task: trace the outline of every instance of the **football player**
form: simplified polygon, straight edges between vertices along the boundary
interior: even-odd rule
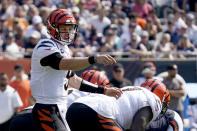
[[[168,105],[170,101],[170,96],[169,92],[166,88],[165,85],[158,80],[154,79],[149,79],[143,83],[142,87],[134,86],[130,86],[122,88],[123,93],[117,101],[115,98],[102,95],[89,95],[78,99],[73,103],[69,107],[66,114],[66,119],[71,130],[73,131],[77,131],[81,130],[86,131],[121,131],[125,130],[134,131],[140,131],[145,130],[146,126],[152,121],[156,119],[159,114],[165,114]]]
[[[34,107],[29,107],[19,113],[14,117],[13,118],[10,125],[10,131],[33,131],[37,130],[35,125],[33,121],[32,120],[32,108]],[[81,78],[99,86],[104,86],[108,88],[110,87],[109,83],[109,79],[108,78],[103,72],[92,70],[86,70],[88,71],[84,71],[81,75]],[[74,88],[68,88],[68,92],[69,96],[65,99],[65,101],[67,104],[68,105],[63,105],[66,107],[64,111],[65,113],[66,111],[68,106],[69,106],[77,99],[81,97],[89,95],[90,93],[80,91]],[[69,130],[69,127],[67,127],[67,130]],[[63,119],[65,119],[64,117]]]
[[[33,121],[37,124],[38,130],[54,130],[58,131],[62,130],[66,130],[65,122],[63,118],[65,117],[64,111],[66,107],[65,104],[66,104],[65,100],[67,96],[67,92],[65,88],[69,85],[74,88],[84,91],[94,93],[104,94],[109,96],[113,96],[117,98],[122,94],[121,90],[116,88],[108,88],[91,84],[67,70],[80,70],[85,68],[95,63],[106,65],[110,65],[116,63],[115,59],[108,55],[98,55],[87,57],[80,57],[71,58],[69,51],[68,44],[73,43],[77,33],[77,24],[75,19],[70,11],[66,9],[57,9],[52,12],[47,19],[47,30],[51,37],[50,39],[41,39],[34,48],[31,60],[31,84],[32,94],[36,101],[36,103],[33,109]],[[67,78],[64,77],[67,76]]]

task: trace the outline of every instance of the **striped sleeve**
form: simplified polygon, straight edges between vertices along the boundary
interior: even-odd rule
[[[40,41],[37,46],[36,46],[34,50],[37,52],[38,56],[40,56],[40,58],[41,58],[45,57],[56,52],[60,52],[58,45],[58,44],[49,39],[45,39],[41,41]]]

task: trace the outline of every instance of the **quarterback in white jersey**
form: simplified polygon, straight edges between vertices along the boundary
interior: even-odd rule
[[[31,63],[31,84],[32,94],[36,101],[36,103],[33,109],[33,118],[39,130],[55,130],[57,131],[62,130],[66,130],[64,119],[65,115],[66,114],[62,113],[65,107],[65,100],[67,96],[66,90],[68,85],[79,90],[94,93],[104,94],[118,98],[119,98],[122,93],[120,89],[116,88],[107,88],[102,86],[94,85],[84,80],[77,76],[72,72],[67,70],[80,70],[85,68],[91,65],[91,64],[98,63],[106,65],[110,65],[117,62],[109,55],[99,55],[87,57],[80,57],[72,58],[70,55],[69,50],[67,45],[74,42],[75,37],[77,33],[77,25],[76,21],[74,17],[70,11],[66,9],[58,9],[53,11],[52,11],[47,20],[47,28],[48,32],[51,36],[51,39],[44,39],[40,40],[34,49],[32,56]]]
[[[119,99],[117,100],[111,97],[100,95],[91,94],[87,96],[79,98],[73,103],[71,105],[67,110],[66,119],[68,123],[71,130],[74,131],[84,130],[87,131],[118,131],[129,130],[133,131],[144,130],[147,124],[156,118],[161,112],[165,111],[168,104],[170,100],[169,92],[164,85],[157,80],[152,79],[147,81],[142,85],[148,89],[146,89],[141,87],[133,86],[122,88],[123,93]],[[152,92],[148,91],[149,88]]]

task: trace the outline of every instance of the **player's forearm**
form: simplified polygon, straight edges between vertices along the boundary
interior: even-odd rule
[[[177,98],[181,97],[185,95],[185,90],[170,90],[170,93],[172,97],[177,97]]]
[[[75,76],[69,78],[69,80],[68,84],[72,87],[77,89],[81,91],[94,93],[105,94],[106,88],[107,87],[104,87],[96,85],[84,80],[76,75],[73,75]]]
[[[76,75],[74,75],[74,76],[70,78],[68,82],[69,86],[73,87],[74,88],[79,89],[82,81],[82,78],[81,78]]]
[[[59,69],[62,70],[80,70],[88,67],[89,65],[90,67],[90,64],[88,60],[88,57],[76,57],[74,58],[64,58],[60,61],[59,65]]]

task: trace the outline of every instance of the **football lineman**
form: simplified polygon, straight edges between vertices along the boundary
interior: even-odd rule
[[[170,101],[170,96],[169,92],[166,88],[165,85],[158,80],[154,79],[149,79],[143,83],[141,87],[134,86],[130,86],[122,88],[123,93],[124,92],[118,100],[112,97],[105,96],[100,94],[96,95],[89,95],[78,99],[73,103],[69,107],[66,114],[66,119],[71,130],[73,131],[77,131],[81,130],[86,131],[121,131],[125,130],[136,131],[140,131],[145,130],[147,124],[156,119],[159,114],[165,114],[168,105]]]

